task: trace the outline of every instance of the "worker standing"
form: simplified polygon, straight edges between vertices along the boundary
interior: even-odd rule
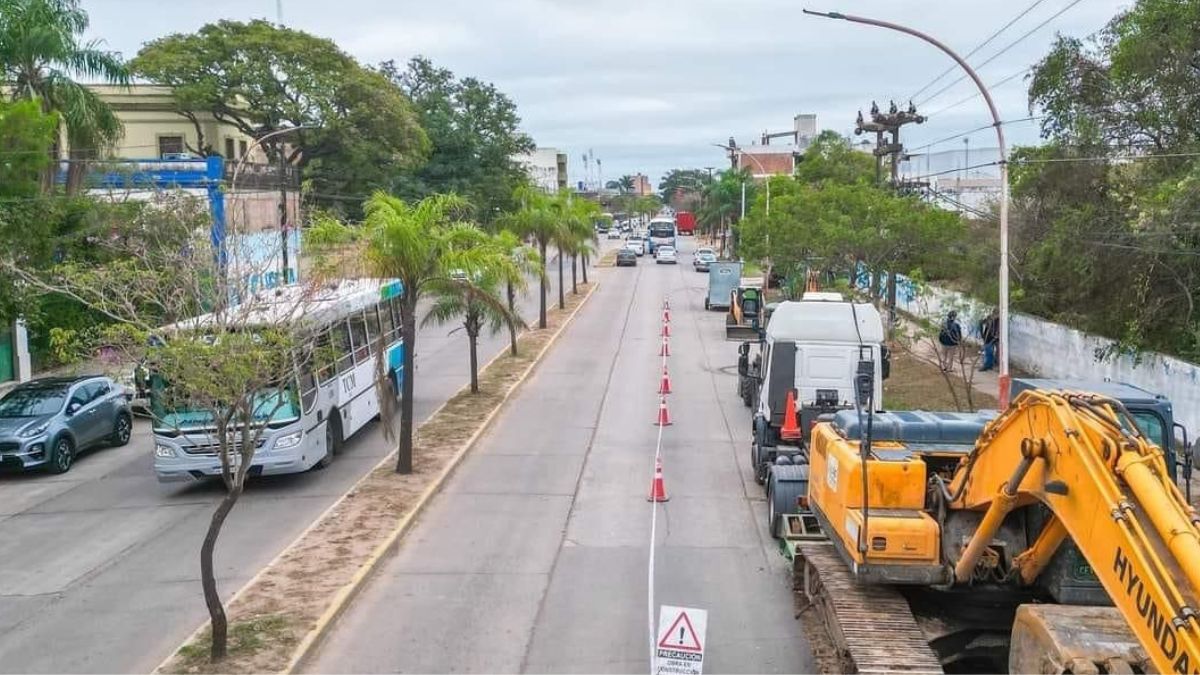
[[[979,325],[980,335],[983,342],[983,363],[980,371],[989,371],[994,369],[996,365],[996,356],[999,339],[999,316],[998,309],[994,308],[985,318],[981,320]]]
[[[957,318],[957,311],[950,310],[939,331],[938,339],[941,349],[940,364],[943,372],[949,372],[958,358],[962,340],[962,328]]]

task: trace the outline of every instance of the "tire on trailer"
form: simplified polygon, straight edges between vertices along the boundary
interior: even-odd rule
[[[782,521],[781,514],[797,512],[797,499],[807,493],[808,477],[808,465],[777,464],[771,465],[767,484],[768,527],[773,538],[782,538]]]

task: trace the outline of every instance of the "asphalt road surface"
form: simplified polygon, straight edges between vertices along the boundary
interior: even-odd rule
[[[150,672],[206,618],[199,581],[199,548],[213,508],[224,490],[218,483],[159,485],[154,475],[149,424],[138,423],[133,442],[123,448],[104,448],[82,456],[68,474],[0,475],[0,672]],[[333,465],[324,471],[252,480],[228,520],[215,553],[219,590],[227,598],[273,558],[338,497],[391,450],[375,422],[347,441]],[[415,418],[421,421],[469,380],[466,336],[450,326],[420,329],[417,348]],[[480,355],[483,362],[508,345],[507,333],[481,339]],[[536,286],[520,302],[522,316],[534,323],[538,314]],[[552,304],[557,286],[552,279]]]
[[[691,241],[685,239],[678,266],[656,265],[647,255],[636,268],[603,269],[600,288],[406,537],[343,616],[308,667],[311,672],[648,672],[649,666],[647,611],[650,506],[646,500],[655,450],[661,308],[664,295],[671,297],[672,327],[670,370],[674,392],[669,399],[674,425],[665,429],[663,453],[668,501],[659,511],[655,584],[657,602],[708,610],[705,668],[708,672],[806,672],[813,668],[810,650],[793,615],[789,570],[766,531],[763,490],[753,482],[746,460],[750,416],[735,394],[736,346],[724,341],[723,315],[702,310],[707,277],[691,271]]]

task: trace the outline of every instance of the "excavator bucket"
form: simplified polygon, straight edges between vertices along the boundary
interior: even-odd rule
[[[1153,672],[1153,666],[1117,608],[1050,604],[1025,604],[1018,608],[1012,630],[1009,655],[1009,672],[1054,675],[1069,673],[1080,675],[1096,673],[1140,673]]]

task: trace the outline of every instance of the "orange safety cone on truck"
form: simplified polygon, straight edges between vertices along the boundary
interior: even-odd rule
[[[658,392],[660,395],[671,394],[671,385],[667,368],[664,364],[662,378],[659,391]]]
[[[660,396],[660,404],[657,418],[655,422],[656,426],[664,427],[672,424],[667,406],[667,402],[665,396]]]
[[[797,418],[795,406],[796,402],[795,389],[790,389],[787,394],[784,406],[783,422],[780,432],[780,438],[790,440],[798,440],[801,436],[801,430]]]
[[[654,478],[646,501],[657,502],[669,502],[669,497],[666,493],[661,458],[656,459]]]

